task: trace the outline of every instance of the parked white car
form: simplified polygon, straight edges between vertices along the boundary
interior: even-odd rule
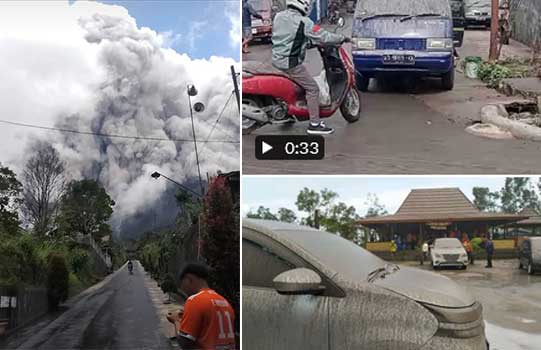
[[[465,269],[468,264],[468,260],[467,253],[462,244],[457,238],[439,238],[435,240],[433,245],[430,250],[430,254],[433,268],[436,269],[442,267],[450,266],[459,267]]]

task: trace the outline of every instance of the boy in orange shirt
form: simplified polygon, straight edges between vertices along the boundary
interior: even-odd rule
[[[228,301],[208,286],[209,271],[207,267],[202,264],[191,263],[186,265],[180,276],[180,289],[189,296],[185,304],[179,327],[179,332],[177,337],[179,344],[182,349],[213,350],[235,350],[235,335],[234,331],[235,317],[234,311]]]

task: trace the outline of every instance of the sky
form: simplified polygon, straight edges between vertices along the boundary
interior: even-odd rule
[[[127,9],[130,15],[136,19],[138,26],[148,27],[164,35],[167,39],[167,44],[176,51],[180,53],[186,53],[193,58],[208,58],[212,56],[227,56],[239,61],[240,47],[240,33],[239,0],[184,0],[180,1],[170,0],[155,0],[149,1],[139,0],[133,1],[102,1],[103,3],[119,5]]]
[[[376,194],[380,203],[384,205],[389,213],[395,213],[411,189],[447,187],[459,187],[469,199],[473,201],[472,187],[488,187],[492,191],[500,190],[504,183],[506,178],[501,176],[471,177],[395,177],[391,176],[383,177],[322,177],[318,176],[310,177],[265,177],[243,176],[243,196],[242,212],[244,216],[251,210],[255,210],[261,205],[270,208],[274,213],[281,207],[296,209],[295,203],[297,194],[305,187],[319,191],[325,187],[338,193],[339,200],[355,207],[359,215],[364,216],[368,207],[366,201],[368,193]]]

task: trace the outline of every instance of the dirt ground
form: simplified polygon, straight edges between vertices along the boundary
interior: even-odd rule
[[[483,306],[483,312],[486,323],[487,337],[491,344],[491,349],[504,350],[532,350],[541,348],[541,274],[529,275],[523,270],[518,270],[518,262],[515,258],[510,260],[494,260],[492,269],[485,268],[485,261],[481,260],[470,266],[465,270],[448,269],[435,271],[452,279],[467,289]],[[427,264],[420,266],[418,262],[410,262],[405,264],[432,271],[431,265]]]

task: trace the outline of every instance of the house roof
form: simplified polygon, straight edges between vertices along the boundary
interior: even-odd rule
[[[370,225],[400,223],[450,222],[465,221],[489,221],[512,222],[528,218],[524,215],[501,213],[493,213],[481,212],[464,194],[459,188],[435,188],[431,189],[412,189],[400,207],[394,215],[364,218],[358,222],[363,225]]]
[[[524,208],[520,213],[519,211],[519,215],[524,215],[529,217],[528,219],[522,220],[517,222],[517,225],[541,225],[541,215],[536,211],[532,208]]]

